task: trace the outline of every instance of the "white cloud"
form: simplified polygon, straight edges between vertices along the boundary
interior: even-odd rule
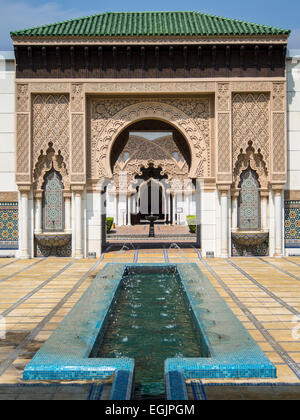
[[[60,4],[53,2],[46,3],[38,5],[33,5],[26,1],[17,1],[12,2],[5,0],[0,0],[0,50],[7,50],[12,49],[12,42],[10,38],[10,31],[18,30],[50,23],[62,21],[74,18],[93,14],[102,12],[101,11],[97,12],[89,10],[81,11],[74,9],[65,9]]]

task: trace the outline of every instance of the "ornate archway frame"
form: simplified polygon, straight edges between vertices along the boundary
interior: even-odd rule
[[[178,108],[167,103],[163,102],[158,99],[154,101],[144,101],[141,99],[138,103],[125,107],[110,118],[102,129],[93,140],[95,143],[95,157],[97,164],[97,175],[100,177],[112,178],[113,175],[110,164],[110,159],[114,143],[122,132],[134,123],[148,119],[162,121],[169,124],[181,133],[185,139],[189,147],[192,159],[189,175],[190,178],[204,177],[208,175],[208,164],[210,157],[210,151],[207,143],[209,143],[209,133],[203,133],[190,116]],[[203,104],[203,113],[205,108]],[[210,115],[207,115],[208,120]]]
[[[60,174],[65,191],[70,191],[70,179],[66,164],[60,150],[56,152],[53,147],[53,143],[49,141],[48,148],[45,153],[42,149],[34,168],[33,177],[34,182],[33,185],[33,189],[39,191],[43,190],[43,186],[46,174],[53,169]]]
[[[179,106],[181,101],[202,95],[215,98],[215,104],[211,120],[216,122],[211,125],[210,144],[205,146],[211,151],[208,174],[203,177],[209,179],[214,178],[218,184],[232,185],[233,163],[230,158],[234,153],[230,131],[232,115],[232,94],[236,93],[263,92],[270,94],[270,131],[269,135],[270,153],[269,179],[272,186],[285,184],[287,177],[286,158],[287,150],[286,127],[286,77],[281,78],[213,79],[193,80],[189,79],[163,80],[88,80],[58,79],[40,80],[16,79],[16,182],[20,189],[28,189],[32,184],[33,180],[32,145],[33,141],[31,128],[32,100],[34,95],[64,94],[69,96],[69,117],[70,129],[69,148],[71,161],[69,169],[71,185],[86,185],[87,179],[94,181],[95,177],[87,172],[86,161],[88,161],[90,152],[87,148],[87,138],[85,121],[87,110],[86,105],[88,98],[101,95],[107,101],[115,95],[122,95],[122,101],[132,97],[150,100],[148,95],[156,96],[158,102],[166,95],[176,95],[175,101]],[[193,128],[193,123],[185,127],[178,127],[182,133],[194,143],[197,139],[191,139],[193,135],[189,129],[189,135],[185,135],[185,129]],[[120,126],[108,139],[113,139],[122,128]],[[194,121],[194,117],[187,113],[190,119]],[[113,122],[117,123],[116,119],[112,116]],[[121,125],[126,126],[123,120]],[[98,175],[95,181],[100,180]]]
[[[246,150],[241,149],[236,161],[233,173],[233,179],[234,179],[232,187],[235,191],[239,190],[239,186],[241,174],[250,167],[254,171],[255,171],[258,177],[258,181],[260,186],[260,189],[264,191],[268,189],[269,181],[269,172],[263,156],[259,148],[257,152],[256,152],[251,141],[249,141],[248,146]]]
[[[154,168],[161,168],[161,176],[167,176],[169,180],[176,178],[184,179],[188,177],[189,168],[188,164],[184,158],[180,163],[176,161],[168,147],[174,147],[175,152],[181,153],[172,139],[171,143],[163,147],[142,137],[135,136],[132,142],[127,143],[122,153],[123,154],[125,150],[130,154],[129,158],[125,161],[121,163],[117,161],[112,169],[114,181],[117,185],[118,173],[126,171],[128,175],[127,178],[127,183],[129,187],[136,183],[135,177],[142,175],[141,168],[149,168],[151,165]]]

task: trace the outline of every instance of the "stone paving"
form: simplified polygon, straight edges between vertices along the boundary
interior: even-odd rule
[[[36,259],[32,260],[0,259],[0,315],[5,319],[6,331],[5,337],[0,329],[0,394],[2,385],[22,384],[22,374],[25,367],[53,331],[82,295],[97,274],[107,262],[172,263],[196,262],[210,280],[218,292],[225,300],[278,370],[278,378],[270,381],[263,380],[227,380],[218,381],[225,385],[244,383],[300,384],[300,321],[295,318],[300,315],[300,257],[278,258],[243,258],[221,259],[202,259],[199,252],[194,248],[180,249],[166,249],[134,249],[123,252],[117,251],[104,254],[100,260],[78,260],[63,258]],[[204,384],[219,385],[217,381],[203,380]]]

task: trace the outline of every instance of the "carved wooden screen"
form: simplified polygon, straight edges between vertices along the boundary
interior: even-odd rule
[[[257,175],[250,167],[242,173],[241,177],[241,181],[239,185],[240,190],[239,201],[239,228],[242,230],[260,230],[260,201],[259,184],[257,179]]]
[[[53,170],[45,176],[44,190],[43,199],[43,231],[49,231],[58,232],[64,230],[64,214],[63,185],[59,173]]]

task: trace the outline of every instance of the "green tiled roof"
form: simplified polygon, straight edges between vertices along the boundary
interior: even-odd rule
[[[23,30],[11,32],[11,37],[56,37],[71,36],[92,37],[153,36],[232,36],[236,35],[244,36],[267,35],[289,35],[290,31],[278,28],[245,22],[237,20],[219,17],[196,12],[109,12],[87,17],[80,18],[58,23],[51,24]]]

